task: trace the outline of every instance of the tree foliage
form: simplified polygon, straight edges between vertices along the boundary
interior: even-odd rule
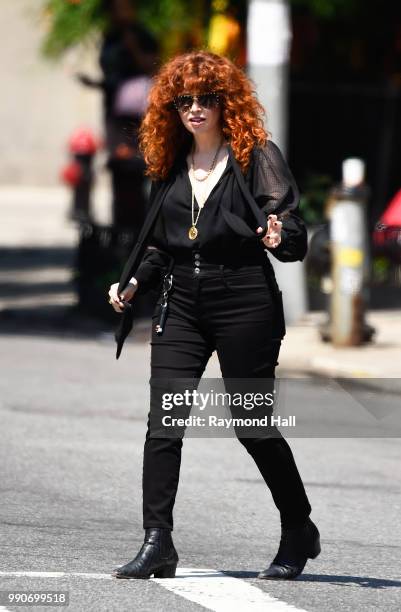
[[[47,27],[47,32],[43,41],[42,50],[48,58],[57,58],[70,48],[76,45],[90,40],[94,35],[105,30],[109,23],[109,19],[104,0],[46,0],[42,9]],[[150,30],[157,37],[170,36],[177,36],[179,32],[190,32],[199,22],[200,8],[201,2],[193,2],[190,11],[187,0],[136,0],[134,4],[138,20]]]
[[[316,16],[325,19],[333,19],[339,16],[346,15],[352,15],[361,3],[360,0],[289,0],[289,3],[295,8],[302,8],[307,10]]]
[[[45,0],[42,9],[48,26],[42,48],[45,55],[49,57],[56,58],[69,48],[91,39],[94,34],[104,31],[108,24],[108,16],[105,8],[106,0]],[[210,12],[211,0],[151,0],[135,0],[134,4],[139,21],[149,29],[157,37],[166,42],[167,48],[175,45],[171,38],[187,33],[190,39],[191,32],[195,32],[197,36],[197,42],[202,45],[206,40],[206,31],[201,31],[203,26],[202,18]],[[304,9],[322,19],[330,20],[342,16],[349,16],[361,7],[362,0],[287,0],[294,9],[300,10]],[[241,1],[237,0],[228,3],[228,7],[236,5],[237,9]],[[242,0],[245,10],[247,0]]]
[[[42,50],[46,56],[54,58],[58,57],[66,50],[78,44],[87,40],[89,36],[96,32],[101,31],[106,27],[106,21],[104,12],[102,9],[102,0],[86,0],[82,1],[72,0],[47,0],[44,5],[43,10],[44,17],[47,25],[47,31],[43,43]]]

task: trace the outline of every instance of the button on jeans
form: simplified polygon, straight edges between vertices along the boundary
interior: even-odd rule
[[[195,261],[175,266],[173,270],[173,287],[170,293],[168,314],[163,334],[159,336],[154,332],[158,314],[156,308],[153,318],[151,348],[151,401],[144,450],[143,475],[143,528],[158,527],[173,529],[173,509],[178,486],[183,439],[152,437],[150,423],[153,412],[160,411],[160,393],[157,387],[157,381],[185,378],[200,379],[211,355],[216,350],[223,378],[274,378],[281,341],[276,332],[276,307],[262,265],[248,265],[235,268],[222,265],[205,263],[197,258],[199,265],[195,267]],[[279,511],[282,525],[288,528],[302,524],[310,513],[311,508],[290,447],[284,437],[242,437],[238,439],[252,457],[271,492],[275,504]]]

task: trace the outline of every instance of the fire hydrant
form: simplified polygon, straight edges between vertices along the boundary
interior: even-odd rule
[[[371,340],[374,330],[364,319],[367,302],[369,267],[369,249],[367,231],[367,215],[366,206],[369,191],[364,181],[364,164],[361,159],[351,158],[344,161],[343,166],[343,181],[332,192],[329,214],[330,222],[330,238],[332,258],[332,283],[330,321],[330,334],[332,343],[337,346],[355,346]]]
[[[86,222],[91,220],[91,203],[90,199],[94,173],[93,172],[93,162],[94,156],[100,145],[100,143],[89,129],[77,129],[71,136],[68,141],[68,150],[72,157],[71,161],[61,170],[61,179],[73,188],[73,199],[71,211],[69,217],[73,220],[81,222]]]

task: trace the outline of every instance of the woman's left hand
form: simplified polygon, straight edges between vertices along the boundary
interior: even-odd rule
[[[276,248],[280,244],[281,240],[281,236],[282,222],[277,220],[277,215],[272,214],[268,216],[267,227],[267,232],[264,238],[261,239],[263,243],[266,247],[272,248]],[[263,230],[263,227],[258,227],[256,231],[260,234]]]

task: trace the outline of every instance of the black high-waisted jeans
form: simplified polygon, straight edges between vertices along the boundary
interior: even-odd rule
[[[153,317],[151,349],[151,401],[144,451],[143,474],[143,528],[158,527],[173,529],[173,510],[178,484],[183,440],[179,437],[171,438],[151,437],[150,418],[152,411],[160,410],[160,395],[152,386],[152,381],[159,379],[200,378],[212,353],[216,349],[223,378],[273,378],[282,339],[275,337],[276,307],[262,265],[248,265],[235,268],[201,262],[197,274],[194,265],[175,265],[173,272],[173,288],[170,293],[168,315],[163,334],[159,336],[155,333],[158,306]],[[312,510],[290,448],[284,437],[238,438],[253,458],[272,495],[275,504],[279,510],[282,526],[289,528],[303,523]]]

